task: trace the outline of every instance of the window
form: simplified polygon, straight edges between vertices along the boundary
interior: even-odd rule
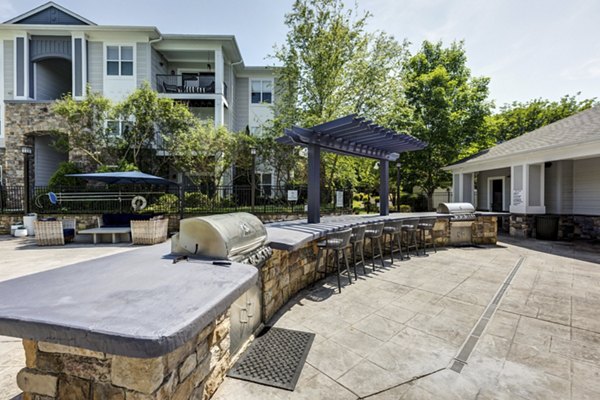
[[[123,137],[125,133],[127,133],[131,128],[131,122],[126,120],[118,119],[120,120],[106,120],[106,131],[108,136],[115,137]]]
[[[133,46],[107,46],[107,75],[112,76],[133,76]]]
[[[270,80],[251,80],[251,103],[254,104],[268,103],[272,103],[272,88],[273,82]]]
[[[270,197],[272,193],[272,174],[268,173],[262,173],[260,186],[262,194],[265,197]]]

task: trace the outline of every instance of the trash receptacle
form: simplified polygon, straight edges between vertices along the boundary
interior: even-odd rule
[[[27,230],[27,234],[30,236],[34,236],[35,234],[35,230],[34,223],[37,219],[37,214],[35,213],[31,213],[26,215],[23,217],[23,224]]]
[[[540,215],[536,217],[536,238],[543,240],[557,240],[558,236],[559,217],[555,215]]]

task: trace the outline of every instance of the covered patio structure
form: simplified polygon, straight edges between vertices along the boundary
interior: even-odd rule
[[[402,134],[378,125],[367,119],[353,114],[309,128],[293,127],[285,130],[285,136],[278,138],[278,142],[284,144],[305,146],[308,150],[308,223],[320,223],[320,170],[321,150],[332,152],[337,154],[372,158],[380,161],[380,216],[389,215],[388,199],[389,195],[389,162],[397,160],[400,153],[424,149],[427,144],[407,134]]]

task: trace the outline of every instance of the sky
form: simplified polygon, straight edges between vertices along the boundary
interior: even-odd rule
[[[515,101],[526,101],[538,98],[556,100],[565,95],[581,92],[580,98],[600,97],[600,1],[596,0],[358,0],[359,8],[372,13],[367,29],[384,31],[399,40],[408,39],[413,52],[417,51],[423,40],[450,42],[464,39],[469,66],[473,75],[490,77],[490,97],[498,106]],[[157,26],[162,33],[235,34],[246,65],[269,65],[275,62],[268,56],[273,53],[273,45],[284,43],[287,28],[284,23],[284,16],[291,8],[294,0],[93,0],[56,0],[59,4],[99,24]],[[0,0],[0,20],[4,21],[44,3],[44,0]],[[352,7],[354,0],[347,0]]]

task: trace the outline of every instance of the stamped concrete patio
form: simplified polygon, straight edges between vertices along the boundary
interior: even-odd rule
[[[414,257],[360,277],[356,284],[343,286],[342,294],[337,294],[335,280],[330,278],[296,296],[276,317],[275,326],[313,332],[316,336],[295,391],[291,392],[228,378],[213,398],[218,400],[289,399],[562,399],[599,399],[600,393],[600,251],[593,247],[582,250],[573,246],[532,241],[512,242],[493,247],[445,249],[427,257]],[[477,323],[494,299],[501,299],[487,325]],[[506,291],[497,295],[508,277]],[[466,363],[456,363],[455,358],[466,359]],[[473,339],[463,346],[472,333]]]
[[[587,248],[557,243],[529,241],[511,241],[506,238],[500,246],[485,248],[448,248],[426,257],[416,257],[359,277],[359,281],[349,287],[346,280],[341,296],[337,292],[335,279],[329,278],[295,297],[276,317],[276,326],[314,332],[316,336],[295,392],[290,392],[228,378],[213,398],[221,400],[292,399],[600,399],[600,250],[593,246]],[[0,242],[0,281],[134,248],[128,244],[95,246],[73,245],[64,247],[40,248],[25,240],[2,238]],[[19,394],[14,376],[25,363],[20,339],[0,337],[0,399],[11,399]],[[514,275],[483,332],[472,330],[513,271]],[[472,332],[477,339],[462,369],[458,374],[455,362],[465,342]]]

